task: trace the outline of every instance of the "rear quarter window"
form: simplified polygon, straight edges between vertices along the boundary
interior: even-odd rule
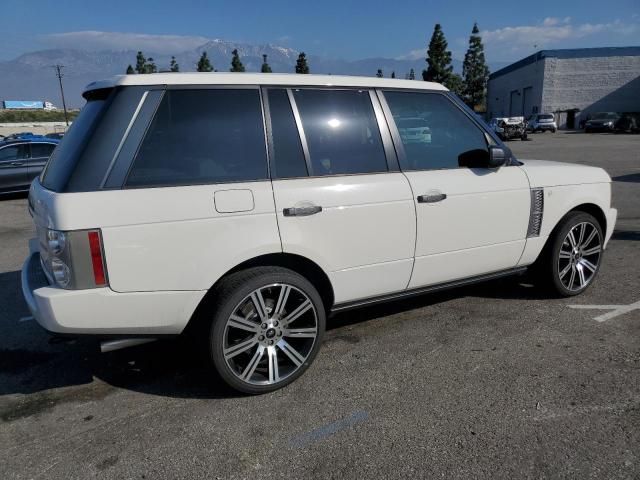
[[[114,157],[145,92],[151,87],[120,87],[122,88],[92,92],[81,112],[52,154],[41,176],[41,182],[45,188],[59,192],[93,191],[100,189],[106,173],[114,159]]]

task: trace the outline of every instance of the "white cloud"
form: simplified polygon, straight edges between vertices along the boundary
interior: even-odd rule
[[[44,35],[44,42],[50,47],[83,49],[90,50],[142,50],[146,52],[159,52],[167,54],[173,54],[196,48],[212,40],[206,37],[201,36],[159,35],[135,33],[91,31],[79,31]]]
[[[407,53],[402,55],[395,58],[397,60],[417,60],[426,57],[426,48],[422,48],[414,49]]]
[[[561,46],[564,41],[580,39],[598,34],[630,36],[640,32],[640,23],[625,23],[619,20],[613,22],[593,24],[589,23],[574,25],[569,17],[563,19],[548,17],[543,20],[541,24],[535,25],[506,27],[494,30],[489,30],[481,32],[484,43],[488,46],[503,45],[508,46],[510,50],[533,49],[547,48],[551,46]]]

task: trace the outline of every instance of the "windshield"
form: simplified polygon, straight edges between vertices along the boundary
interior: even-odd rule
[[[553,115],[547,114],[545,115],[539,115],[538,118],[540,120],[553,120]]]

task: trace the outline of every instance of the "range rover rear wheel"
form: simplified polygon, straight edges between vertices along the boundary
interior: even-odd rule
[[[592,215],[582,212],[572,212],[565,217],[558,226],[552,239],[549,250],[543,259],[544,263],[545,277],[550,280],[554,291],[562,296],[572,296],[582,293],[594,280],[599,270],[603,253],[603,244],[604,238],[601,225]]]
[[[295,272],[281,267],[256,267],[235,273],[225,279],[215,293],[217,299],[208,342],[211,359],[221,378],[233,388],[244,393],[259,394],[276,390],[290,383],[303,374],[317,355],[325,329],[325,317],[324,306],[316,289],[310,282]]]

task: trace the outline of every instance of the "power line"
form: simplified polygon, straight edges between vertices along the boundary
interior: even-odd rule
[[[58,77],[60,88],[63,106],[66,125],[68,127],[69,125],[68,116],[65,99],[64,94],[62,79],[63,75],[61,70],[64,68],[64,65],[57,64],[53,66],[56,70],[56,76]]]

